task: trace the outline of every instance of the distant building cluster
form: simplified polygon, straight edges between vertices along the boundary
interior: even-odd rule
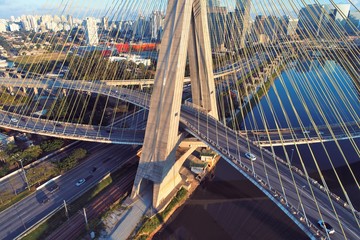
[[[72,27],[81,25],[82,21],[78,19],[73,19],[73,17],[69,15],[67,17],[63,16],[59,16],[43,15],[42,16],[36,15],[22,15],[21,17],[17,17],[11,16],[10,19],[4,20],[6,19],[0,19],[0,32],[11,31],[18,31],[22,30],[40,32],[53,31],[55,32],[64,30],[69,31]]]
[[[211,43],[213,50],[220,50],[242,48],[247,43],[263,43],[272,42],[284,39],[293,39],[299,37],[304,37],[321,38],[326,36],[333,38],[341,36],[349,36],[359,34],[360,28],[360,13],[356,12],[350,13],[350,4],[340,4],[334,5],[330,4],[326,5],[314,4],[307,5],[300,10],[297,17],[267,15],[269,16],[258,15],[252,20],[250,12],[251,0],[236,0],[235,9],[232,11],[225,7],[220,5],[220,1],[216,0],[210,0],[208,3],[209,26],[213,31],[211,38]]]
[[[24,30],[25,31],[44,32],[51,31],[55,32],[62,31],[69,31],[75,28],[80,28],[84,30],[86,38],[86,43],[89,45],[97,45],[101,40],[100,35],[105,35],[112,31],[114,32],[113,37],[118,37],[130,41],[146,40],[148,41],[157,42],[161,40],[164,26],[164,14],[160,11],[155,11],[148,17],[141,15],[135,20],[115,21],[110,21],[108,17],[103,17],[100,19],[89,17],[83,20],[74,18],[70,15],[64,16],[57,16],[45,15],[41,16],[37,15],[33,16],[31,15],[23,16],[16,18],[12,16],[10,19],[0,19],[0,32],[11,32]]]
[[[314,4],[307,5],[301,9],[296,17],[292,16],[259,15],[255,16],[251,15],[251,0],[235,0],[234,8],[230,11],[227,7],[221,6],[221,0],[207,0],[208,21],[211,32],[211,45],[214,50],[228,49],[233,50],[237,48],[241,48],[250,43],[263,43],[272,42],[284,39],[294,39],[298,37],[312,37],[321,38],[327,36],[332,37],[358,35],[360,28],[360,12],[351,13],[349,4],[326,5]],[[88,17],[85,20],[74,18],[70,15],[65,16],[37,15],[25,15],[16,18],[12,16],[10,19],[0,19],[0,32],[25,30],[27,31],[42,32],[51,31],[55,32],[60,31],[69,31],[76,28],[82,30],[75,33],[85,33],[80,42],[89,46],[96,46],[104,42],[121,39],[121,42],[160,42],[164,31],[164,13],[160,11],[154,11],[147,16],[140,14],[136,19],[130,20],[116,21],[112,20],[107,17],[98,18]]]

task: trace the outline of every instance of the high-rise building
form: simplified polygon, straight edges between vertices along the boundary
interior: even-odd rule
[[[60,19],[61,17],[61,22],[64,23],[68,22],[67,21],[67,17],[64,16],[64,15],[61,15]]]
[[[104,30],[108,30],[109,28],[109,24],[108,17],[103,17],[102,20],[101,24],[102,22],[102,26]]]
[[[74,21],[72,16],[71,15],[67,15],[67,21],[71,28],[72,27],[74,26]]]
[[[351,35],[355,36],[360,34],[360,12],[356,12],[354,13],[350,13],[348,19],[346,26],[345,24],[346,32],[350,35]]]
[[[31,27],[30,29],[30,25],[28,21],[26,20],[21,20],[21,25],[22,29],[24,29],[26,31],[30,31]]]
[[[9,23],[9,27],[10,31],[19,31],[20,30],[20,26],[19,25],[15,23],[11,23],[10,25]]]
[[[147,22],[145,16],[141,15],[140,14],[134,25],[133,34],[135,39],[140,39],[144,38],[147,28]]]
[[[350,11],[351,4],[335,4],[337,5],[333,6],[332,13],[333,11],[334,20],[338,22],[343,22],[344,24],[346,23],[342,20],[346,20],[348,18]]]
[[[40,17],[40,20],[41,24],[46,26],[51,23],[53,19],[51,15],[44,15]],[[50,30],[49,28],[46,29]]]
[[[28,17],[27,15],[27,20],[30,26],[30,29],[36,31],[38,30],[38,26],[37,21],[36,21],[34,16],[29,15]]]
[[[249,36],[250,42],[257,43],[261,43],[265,42],[265,32],[264,27],[266,19],[266,16],[261,15],[257,15],[251,27],[251,30]]]
[[[236,3],[235,11],[236,15],[238,18],[239,27],[240,39],[240,46],[241,48],[245,46],[247,36],[249,31],[250,17],[251,0],[237,0]]]
[[[268,16],[265,22],[264,23],[264,29],[265,33],[268,37],[270,41],[276,41],[281,33],[282,30],[280,21],[279,21],[278,17],[274,16]]]
[[[298,25],[299,19],[295,19],[289,16],[285,16],[283,20],[284,22],[283,27],[284,25],[284,34],[286,34],[288,36],[293,36],[297,33],[296,32]]]
[[[209,0],[208,3],[208,8],[219,7],[220,7],[220,0]]]
[[[0,32],[5,32],[7,29],[7,24],[6,20],[2,19],[0,19]]]
[[[306,6],[300,10],[299,15],[299,22],[298,27],[302,35],[310,37],[321,37],[329,34],[329,29],[328,27],[330,19],[334,19],[332,6],[328,5],[311,4]]]
[[[96,19],[91,17],[87,17],[85,21],[85,30],[86,40],[88,45],[97,45],[99,41],[98,36],[97,29],[98,31]]]
[[[227,29],[226,30],[227,22],[226,24],[228,12],[226,7],[211,7],[213,8],[208,8],[208,16],[209,28],[213,30],[210,32],[210,36],[211,46],[213,50],[219,50],[224,47],[225,39],[225,37]]]
[[[154,11],[151,16],[150,20],[151,28],[151,39],[153,40],[160,41],[160,39],[161,39],[164,26],[164,15],[160,12],[162,11]]]

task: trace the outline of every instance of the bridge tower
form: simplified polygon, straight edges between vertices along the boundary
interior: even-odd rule
[[[175,154],[182,139],[179,133],[179,121],[186,62],[188,56],[190,67],[190,72],[193,104],[218,119],[215,85],[213,75],[212,58],[206,8],[206,0],[169,0],[166,13],[164,33],[161,44],[150,107],[142,153],[133,188],[132,197],[142,193],[146,186],[150,186],[153,195],[152,202],[154,208],[158,208],[181,181],[179,170],[184,160],[177,161]]]

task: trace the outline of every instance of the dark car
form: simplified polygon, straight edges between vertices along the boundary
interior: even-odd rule
[[[335,232],[334,228],[328,223],[323,221],[324,220],[319,220],[318,223],[319,226],[329,234],[334,234]]]
[[[54,184],[49,187],[49,192],[52,193],[58,190],[59,188],[60,187],[56,184]]]
[[[42,204],[46,204],[49,200],[49,198],[45,196],[42,200],[41,202]]]

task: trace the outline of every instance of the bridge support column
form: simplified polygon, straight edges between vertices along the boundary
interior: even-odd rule
[[[165,22],[165,29],[159,55],[153,91],[142,152],[138,169],[133,188],[132,198],[141,193],[144,183],[152,183],[153,193],[153,207],[157,208],[163,205],[168,196],[181,181],[179,170],[183,162],[176,159],[175,153],[182,138],[179,132],[180,111],[187,53],[191,54],[191,62],[197,65],[189,70],[194,72],[192,76],[196,77],[195,89],[197,98],[196,103],[215,117],[217,117],[216,96],[213,75],[210,43],[208,33],[206,7],[206,0],[169,0]]]
[[[67,90],[66,89],[62,89],[62,96],[65,97],[67,96]]]
[[[8,89],[10,93],[13,93],[14,92],[14,88],[11,86],[9,86]]]
[[[39,91],[38,93],[38,88],[34,87],[33,90],[35,95],[38,95]]]
[[[216,92],[213,72],[213,68],[211,48],[206,7],[206,0],[195,0],[193,6],[193,12],[191,19],[188,54],[190,70],[191,84],[192,96],[193,104],[201,107],[216,119],[218,119],[218,115],[216,99]]]
[[[21,88],[24,94],[25,93],[26,95],[27,91],[27,88],[25,87],[21,87]]]

